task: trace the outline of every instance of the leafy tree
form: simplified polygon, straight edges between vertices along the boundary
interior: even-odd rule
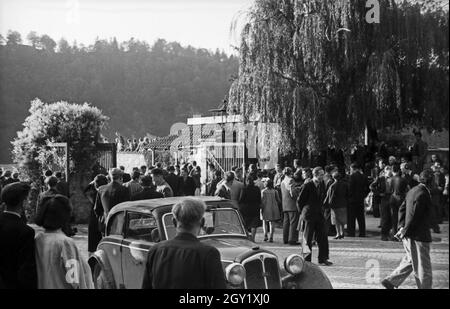
[[[218,106],[231,85],[230,76],[237,74],[238,58],[203,50],[200,54],[194,47],[183,47],[178,43],[159,40],[151,45],[145,42],[134,39],[119,43],[116,39],[105,40],[99,39],[87,48],[73,41],[68,49],[65,40],[60,40],[55,53],[44,53],[39,49],[24,45],[12,46],[0,46],[0,119],[0,144],[7,146],[0,148],[0,162],[9,162],[11,151],[8,147],[29,111],[28,102],[39,96],[43,102],[54,102],[62,100],[69,102],[90,102],[111,117],[109,124],[109,131],[103,132],[111,141],[116,130],[127,137],[141,137],[148,133],[159,136],[166,136],[172,123],[183,121],[194,113],[205,113],[209,110]]]
[[[58,51],[64,54],[70,53],[72,49],[71,48],[67,40],[63,38],[61,38],[58,42]]]
[[[279,142],[283,153],[295,152],[303,149],[320,150],[332,143],[345,147],[350,140],[360,137],[366,125],[374,128],[401,127],[412,124],[441,128],[448,127],[448,11],[430,9],[423,3],[413,4],[388,0],[381,1],[381,24],[368,24],[365,19],[366,12],[365,1],[295,0],[274,1],[258,0],[248,13],[241,39],[239,77],[231,86],[229,110],[237,110],[245,114],[247,118],[259,115],[262,120],[278,122],[282,127],[284,138]]]
[[[40,38],[36,31],[31,31],[27,36],[27,40],[30,42],[33,47],[37,47],[38,46],[40,42]]]
[[[54,52],[54,50],[56,46],[56,42],[49,36],[45,34],[40,37],[40,47],[47,51]]]
[[[7,45],[17,45],[22,43],[22,40],[20,32],[14,31],[9,30],[7,36]]]
[[[18,164],[23,174],[34,184],[32,198],[29,204],[32,216],[37,195],[42,185],[40,179],[42,171],[51,167],[53,162],[60,161],[63,165],[68,164],[71,168],[71,174],[85,174],[90,172],[93,164],[97,158],[96,145],[99,139],[101,130],[104,126],[108,118],[104,116],[100,110],[86,103],[82,105],[59,102],[51,104],[46,104],[37,98],[31,102],[28,116],[23,125],[23,130],[17,133],[17,136],[13,143],[13,150],[14,162]],[[48,147],[49,143],[62,143],[68,143],[69,162],[64,162],[64,158],[59,157],[54,148]],[[83,190],[79,186],[77,190]]]
[[[5,41],[4,37],[0,34],[0,45],[4,45],[6,41]]]

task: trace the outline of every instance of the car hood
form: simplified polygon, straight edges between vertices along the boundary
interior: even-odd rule
[[[262,249],[255,243],[245,238],[218,237],[216,238],[207,238],[200,240],[205,244],[212,246],[218,249],[221,255],[222,261],[239,262],[250,255],[255,254],[261,252],[269,252],[269,251]]]

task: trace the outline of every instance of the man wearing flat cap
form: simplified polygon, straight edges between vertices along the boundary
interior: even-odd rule
[[[23,212],[23,204],[27,197],[31,187],[27,184],[19,182],[6,185],[1,192],[1,200],[6,204],[6,208],[4,212],[0,214],[0,288],[13,289],[33,289],[37,288],[37,282],[35,253],[34,230],[25,223],[21,215]]]
[[[111,181],[109,184],[99,187],[95,205],[94,210],[96,214],[100,219],[101,223],[105,221],[110,210],[116,205],[126,201],[130,201],[130,193],[129,189],[123,186],[123,173],[121,169],[116,168],[112,168],[109,173]]]

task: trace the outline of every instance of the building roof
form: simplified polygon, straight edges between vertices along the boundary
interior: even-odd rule
[[[151,141],[150,142],[148,147],[146,148],[153,149],[159,149],[166,150],[170,149],[171,146],[173,141],[179,136],[177,135],[168,135],[170,136],[160,137],[159,137]]]

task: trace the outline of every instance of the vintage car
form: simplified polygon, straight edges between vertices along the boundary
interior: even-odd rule
[[[201,241],[218,249],[221,255],[223,270],[226,276],[228,289],[279,289],[332,288],[330,281],[318,266],[304,261],[303,257],[297,254],[290,255],[284,261],[280,261],[276,254],[249,240],[249,236],[244,227],[242,217],[235,204],[231,201],[215,197],[195,197],[204,201],[208,207],[205,213],[205,225],[198,237]],[[88,259],[96,288],[114,289],[118,288],[135,289],[141,287],[143,278],[147,252],[155,243],[173,238],[177,232],[173,224],[171,209],[174,205],[182,199],[181,197],[128,202],[115,206],[108,215],[105,236],[99,244],[96,252]]]

